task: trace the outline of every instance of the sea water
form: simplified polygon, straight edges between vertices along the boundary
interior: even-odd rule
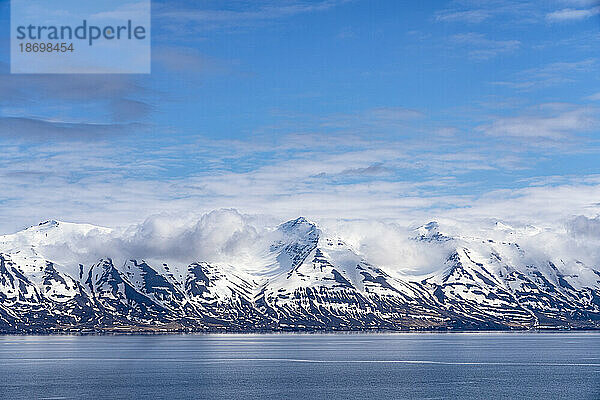
[[[523,398],[600,399],[600,332],[548,333],[447,333],[391,334],[235,334],[55,336],[0,336],[0,398],[13,399],[348,399],[509,399]]]

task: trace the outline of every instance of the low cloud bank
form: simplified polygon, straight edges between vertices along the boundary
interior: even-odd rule
[[[247,272],[262,272],[273,259],[268,257],[271,245],[285,239],[277,229],[278,223],[272,217],[243,214],[234,209],[221,209],[198,216],[154,215],[139,224],[117,229],[80,229],[78,225],[64,224],[62,234],[54,238],[51,234],[35,242],[37,253],[73,269],[80,263],[91,264],[101,258],[111,257],[119,264],[133,258],[184,266],[196,261],[204,261],[234,266]],[[342,240],[369,262],[399,276],[403,275],[420,276],[433,273],[443,268],[448,255],[461,245],[485,250],[489,238],[499,243],[518,243],[526,255],[519,263],[543,263],[550,259],[564,266],[580,262],[592,267],[600,267],[600,217],[577,216],[559,223],[555,227],[511,226],[497,221],[476,225],[447,220],[423,226],[406,227],[396,223],[362,220],[353,221],[323,220],[316,223],[323,235]],[[455,240],[416,240],[420,235],[455,237]]]

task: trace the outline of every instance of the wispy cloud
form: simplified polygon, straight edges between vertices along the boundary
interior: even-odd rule
[[[165,21],[174,20],[187,24],[191,23],[196,24],[195,28],[201,30],[234,28],[239,27],[246,27],[303,14],[328,10],[352,0],[290,1],[279,1],[263,0],[258,2],[252,2],[247,4],[239,3],[240,7],[233,9],[227,7],[223,4],[217,3],[218,7],[208,8],[187,7],[180,4],[175,8],[172,3],[166,2],[154,7],[155,16]]]
[[[353,113],[341,113],[331,114],[321,117],[321,126],[344,128],[350,128],[357,132],[362,128],[369,129],[375,128],[386,129],[392,129],[407,125],[409,122],[420,119],[424,117],[424,113],[418,110],[402,107],[379,107]]]
[[[153,62],[173,73],[192,73],[197,76],[205,77],[210,75],[228,72],[229,69],[224,62],[205,55],[200,52],[195,48],[186,47],[164,46],[154,46],[152,53]]]
[[[273,110],[273,114],[279,122],[257,130],[257,132],[264,130],[266,134],[272,134],[274,130],[290,132],[330,133],[340,134],[344,133],[355,138],[359,136],[371,136],[372,138],[393,135],[409,136],[413,131],[412,127],[427,118],[426,113],[417,109],[398,106],[386,106],[361,109],[345,112],[334,112],[319,114],[312,114],[289,112],[281,110]]]
[[[596,216],[595,218],[589,218],[583,215],[579,215],[568,221],[566,225],[569,232],[574,235],[579,236],[600,238],[600,216]]]
[[[0,137],[9,138],[19,138],[27,140],[68,140],[83,141],[103,139],[115,135],[132,133],[140,129],[140,124],[99,124],[57,121],[20,117],[0,117]],[[131,110],[122,110],[124,119],[129,119]]]
[[[479,24],[493,20],[501,20],[505,23],[534,24],[545,22],[559,22],[583,20],[600,14],[600,3],[596,0],[561,0],[554,2],[535,2],[527,0],[493,0],[484,2],[475,0],[454,0],[445,8],[436,12],[434,16],[436,21],[448,23],[458,23]],[[558,5],[564,8],[557,9]]]
[[[487,135],[509,138],[534,139],[547,139],[556,141],[570,139],[599,127],[598,112],[597,108],[586,106],[577,106],[562,104],[544,104],[532,109],[530,113],[518,116],[500,117],[489,124],[479,126],[477,130]]]
[[[195,142],[170,144],[162,141],[158,147],[150,141],[74,141],[49,146],[23,143],[19,145],[1,146],[0,175],[0,203],[5,211],[0,218],[0,226],[11,229],[45,219],[54,218],[110,225],[133,223],[148,215],[165,211],[175,213],[206,212],[216,208],[237,208],[245,212],[268,214],[284,219],[302,214],[317,218],[375,218],[410,221],[470,205],[475,196],[469,188],[480,184],[477,179],[466,182],[459,175],[517,169],[531,162],[519,155],[520,147],[502,151],[498,146],[488,148],[483,143],[438,139],[439,144],[420,137],[410,140],[369,140],[342,134],[336,135],[290,135],[283,137],[273,135],[266,141],[199,140]],[[489,129],[500,129],[516,121],[493,123]]]
[[[491,17],[492,13],[488,10],[478,9],[473,10],[464,10],[460,11],[452,10],[447,10],[441,11],[436,13],[435,18],[437,21],[452,22],[457,22],[480,23],[486,20]]]
[[[531,223],[543,226],[553,226],[578,214],[596,216],[600,211],[600,206],[596,200],[600,194],[600,181],[598,175],[594,176],[586,176],[572,177],[559,184],[533,185],[518,189],[508,189],[489,191],[480,197],[469,202],[465,207],[449,210],[444,214],[451,218],[466,220],[488,219],[492,216],[507,221],[518,221],[522,223]]]
[[[595,7],[581,9],[567,8],[551,12],[546,15],[546,19],[550,22],[562,22],[577,21],[589,18],[600,15],[600,5]]]
[[[587,97],[586,99],[593,101],[600,101],[600,92],[599,92],[597,93],[596,93]]]
[[[564,61],[552,63],[536,68],[531,68],[520,72],[514,75],[514,80],[500,81],[492,82],[496,85],[505,86],[524,91],[545,88],[575,82],[575,81],[585,79],[587,73],[595,72],[597,68],[597,60],[592,58],[579,61],[574,61],[570,62]]]
[[[42,74],[30,75],[19,75],[3,74],[0,80],[0,98],[3,103],[9,102],[14,103],[21,101],[27,101],[33,98],[44,100],[69,100],[76,101],[100,99],[107,100],[145,93],[145,89],[140,80],[130,75],[104,75],[100,74],[80,75],[46,75]]]
[[[455,45],[466,49],[470,58],[477,60],[487,60],[503,54],[509,54],[517,50],[521,47],[521,42],[517,40],[495,40],[487,38],[484,34],[473,32],[468,33],[454,34],[450,39]]]
[[[534,23],[542,19],[544,14],[537,3],[529,1],[517,0],[494,0],[485,2],[474,0],[457,0],[449,2],[447,7],[435,13],[435,20],[439,22],[452,23],[457,23],[480,24],[488,21],[502,18],[505,21],[511,21],[511,23]]]
[[[105,125],[109,126],[113,122],[140,122],[150,114],[153,109],[151,102],[152,93],[140,79],[126,75],[42,75],[17,75],[3,74],[0,79],[0,115],[14,118],[3,121],[5,126],[10,123],[14,130],[28,122],[32,129],[41,128],[44,123],[57,135],[61,124],[63,128],[73,127],[73,124]],[[27,107],[27,113],[10,113],[10,109]],[[35,130],[26,136],[32,137],[37,135]]]

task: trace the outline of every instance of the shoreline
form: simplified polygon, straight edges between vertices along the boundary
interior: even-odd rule
[[[175,336],[180,335],[256,335],[260,336],[277,335],[387,335],[423,334],[425,335],[432,334],[525,334],[530,333],[537,334],[550,333],[548,334],[565,333],[600,333],[600,328],[589,328],[553,329],[545,328],[543,329],[470,330],[303,330],[283,331],[279,330],[265,331],[186,331],[182,330],[174,331],[152,331],[148,330],[132,331],[122,331],[118,330],[102,331],[65,331],[11,332],[0,332],[0,337],[17,336],[138,336],[171,335]]]

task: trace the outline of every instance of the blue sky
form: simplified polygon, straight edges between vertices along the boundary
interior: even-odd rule
[[[9,75],[9,2],[0,2],[0,178],[0,232],[12,231],[48,218],[112,225],[128,224],[157,213],[200,213],[224,207],[286,219],[302,214],[312,218],[383,219],[409,224],[436,218],[495,218],[540,224],[578,215],[596,216],[600,210],[600,131],[600,2],[585,0],[515,1],[368,1],[364,0],[276,1],[153,1],[152,6],[152,75]]]

